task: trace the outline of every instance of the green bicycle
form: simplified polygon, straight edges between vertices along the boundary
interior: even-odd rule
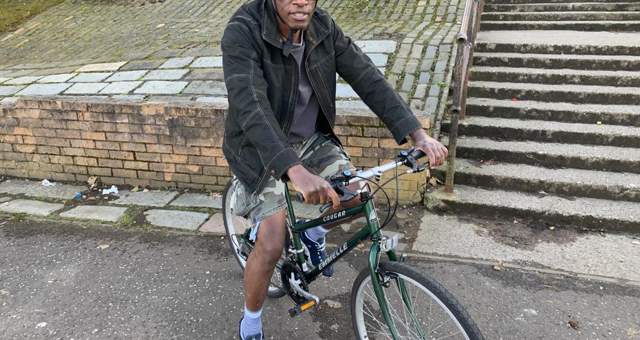
[[[481,332],[465,310],[450,293],[433,279],[404,263],[404,256],[399,256],[393,249],[398,243],[397,237],[387,238],[380,231],[393,217],[397,208],[397,196],[395,209],[391,212],[391,203],[385,221],[380,223],[372,197],[379,190],[388,198],[382,187],[402,174],[419,172],[428,168],[428,162],[421,165],[417,160],[425,155],[420,151],[411,149],[400,153],[395,161],[353,174],[347,170],[341,175],[330,178],[330,183],[344,202],[359,197],[362,203],[356,206],[308,221],[297,221],[289,192],[285,190],[285,195],[288,206],[287,215],[287,232],[284,250],[270,283],[268,296],[276,298],[288,295],[295,305],[289,312],[292,317],[319,304],[319,298],[310,292],[309,286],[322,272],[324,268],[336,262],[360,243],[368,238],[372,241],[368,258],[368,266],[357,276],[352,289],[350,302],[353,323],[356,339],[419,339],[423,340],[450,339],[483,340]],[[300,233],[310,228],[330,222],[346,220],[364,212],[367,222],[366,226],[338,248],[316,267],[311,264],[300,238]],[[227,185],[223,194],[223,211],[225,228],[235,257],[243,269],[254,244],[248,239],[251,227],[250,221],[234,215],[230,209],[230,201],[238,183],[234,177]],[[377,191],[363,190],[354,191],[347,189],[348,185],[364,181],[375,184]],[[395,176],[380,185],[370,179],[381,180],[382,174],[395,169]],[[399,175],[398,166],[406,166],[410,168]],[[321,214],[331,206],[330,202],[320,208]],[[381,253],[386,253],[389,261],[381,261]],[[298,194],[298,200],[302,200],[302,196]]]

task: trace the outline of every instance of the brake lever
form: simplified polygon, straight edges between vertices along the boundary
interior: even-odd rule
[[[342,203],[347,202],[353,199],[358,196],[358,193],[359,192],[345,188],[343,190],[343,194],[340,198],[340,202]],[[320,213],[324,213],[327,209],[333,206],[333,202],[329,201],[323,205],[319,208]]]

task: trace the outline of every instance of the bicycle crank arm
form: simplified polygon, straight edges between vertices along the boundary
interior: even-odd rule
[[[307,291],[300,286],[300,281],[295,279],[292,273],[292,276],[289,281],[291,289],[301,296],[306,300],[305,303],[298,305],[290,310],[289,312],[292,317],[300,314],[304,311],[312,307],[317,307],[319,304],[319,298],[312,294]]]

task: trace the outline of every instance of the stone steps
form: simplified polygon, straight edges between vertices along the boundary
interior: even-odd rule
[[[640,228],[640,204],[635,202],[617,201],[579,197],[565,197],[550,195],[539,195],[514,191],[498,190],[492,190],[462,185],[457,185],[454,194],[446,194],[442,187],[427,196],[429,206],[434,209],[467,213],[490,217],[505,217],[510,219],[529,218],[533,216],[538,221],[564,225],[573,225],[578,227],[597,228],[605,228],[618,231],[632,231]]]
[[[622,21],[571,21],[510,21],[506,20],[494,21],[482,21],[483,30],[564,30],[587,31],[626,31],[633,32],[640,31],[640,20]]]
[[[640,127],[631,127],[616,125],[606,125],[570,123],[563,122],[536,120],[510,119],[503,118],[471,116],[459,123],[459,133],[468,136],[495,138],[518,141],[528,141],[591,145],[601,145],[634,148],[640,147]],[[449,122],[443,122],[442,130],[448,132],[450,128]]]
[[[482,28],[485,28],[484,24],[489,21],[593,21],[619,21],[640,20],[640,12],[610,11],[590,11],[586,12],[574,11],[567,11],[565,12],[486,12],[482,14]],[[541,0],[548,3],[548,0]]]
[[[640,88],[628,87],[601,86],[587,85],[548,85],[528,83],[470,81],[468,85],[468,97],[477,97],[499,99],[509,99],[557,102],[582,103],[591,103],[595,104],[602,103],[628,105],[634,105],[640,102]]]
[[[484,12],[537,12],[564,11],[562,12],[571,11],[640,11],[640,2],[620,1],[618,2],[588,2],[556,3],[529,3],[507,4],[486,4],[484,8]]]
[[[533,165],[476,161],[461,158],[456,160],[456,172],[455,179],[457,184],[505,190],[513,190],[543,194],[554,194],[568,196],[588,197],[593,198],[640,202],[640,174],[573,169],[551,169]],[[444,180],[444,167],[434,170],[437,176]]]
[[[460,135],[458,139],[457,148],[457,157],[480,160],[494,160],[498,162],[517,163],[540,166],[548,168],[570,168],[600,171],[640,173],[640,149],[621,147],[597,145],[588,145],[524,141],[500,140]],[[446,137],[444,141],[448,144]]]
[[[610,71],[588,70],[562,69],[548,69],[526,68],[507,67],[475,66],[471,74],[471,79],[475,81],[488,81],[495,82],[504,79],[508,79],[513,82],[524,83],[559,84],[588,85],[598,85],[628,87],[640,87],[640,72],[626,71]]]
[[[469,98],[467,101],[467,112],[470,117],[478,116],[502,118],[528,119],[591,124],[599,121],[603,124],[614,125],[622,125],[640,127],[640,106],[636,105],[618,105],[554,103],[521,100],[517,101],[486,98]]]
[[[640,57],[628,55],[576,55],[552,54],[506,53],[494,53],[476,52],[474,55],[474,66],[481,66],[508,67],[533,68],[564,69],[613,70],[640,70]]]

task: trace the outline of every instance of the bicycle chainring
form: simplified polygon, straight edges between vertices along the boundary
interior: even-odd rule
[[[292,274],[294,275],[294,279],[300,281],[300,286],[306,291],[308,291],[308,284],[304,278],[303,274],[301,270],[297,265],[297,264],[290,260],[287,260],[282,263],[280,270],[281,276],[281,280],[283,287],[285,291],[297,306],[306,303],[307,299],[299,294],[291,287],[290,280]]]

